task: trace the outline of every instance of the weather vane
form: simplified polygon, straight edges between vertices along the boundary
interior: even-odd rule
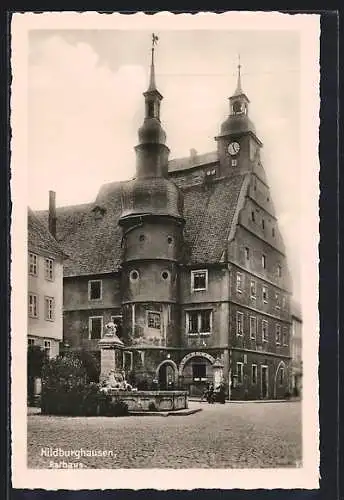
[[[152,50],[154,47],[154,45],[156,45],[159,39],[159,37],[154,33],[152,33]]]

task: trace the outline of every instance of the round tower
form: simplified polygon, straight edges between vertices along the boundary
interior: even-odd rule
[[[160,121],[160,105],[163,97],[157,89],[155,81],[154,52],[157,37],[153,35],[151,58],[150,81],[148,89],[144,94],[145,102],[145,120],[138,132],[139,143],[135,148],[137,161],[135,178],[124,185],[122,191],[122,212],[119,223],[123,230],[122,249],[122,296],[124,333],[129,345],[142,349],[140,354],[147,359],[142,361],[147,371],[153,371],[160,359],[154,360],[153,352],[160,353],[167,347],[179,344],[178,275],[178,263],[181,253],[183,233],[183,199],[181,191],[168,177],[168,162],[169,150],[165,143],[167,138]]]

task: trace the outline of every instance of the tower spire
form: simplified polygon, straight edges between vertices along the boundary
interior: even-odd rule
[[[158,40],[158,36],[153,33],[152,34],[152,39],[151,58],[150,77],[150,79],[148,91],[152,91],[157,90],[156,86],[155,75],[154,54],[155,50],[155,44],[156,46]]]
[[[238,73],[237,86],[234,94],[235,96],[243,94],[242,86],[241,81],[241,67],[240,56],[240,52],[238,55],[238,64],[237,69],[238,67]]]

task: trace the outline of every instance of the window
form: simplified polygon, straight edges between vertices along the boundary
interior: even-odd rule
[[[208,284],[208,271],[206,270],[198,270],[196,271],[191,271],[191,287],[192,291],[194,291],[207,290]]]
[[[251,280],[250,287],[250,292],[251,298],[255,300],[256,298],[256,282],[253,280]]]
[[[88,283],[88,292],[89,300],[97,300],[101,299],[102,293],[102,281],[100,280],[90,280]]]
[[[287,328],[283,328],[283,332],[282,337],[283,345],[286,346],[288,345],[288,333]]]
[[[167,280],[168,279],[170,275],[168,271],[163,271],[161,274],[163,280]]]
[[[210,334],[212,329],[211,320],[211,310],[200,310],[198,311],[189,311],[185,314],[187,314],[187,330],[188,334]]]
[[[238,336],[242,336],[243,334],[243,313],[239,312],[237,312],[237,316],[236,327],[237,334]]]
[[[266,257],[263,253],[261,260],[263,270],[264,269],[266,269]]]
[[[45,297],[45,310],[44,312],[45,320],[52,321],[54,321],[55,317],[55,303],[54,298],[50,297]]]
[[[153,118],[154,118],[154,102],[152,101],[148,101],[148,117]]]
[[[36,318],[38,317],[38,296],[35,294],[29,293],[29,299],[28,303],[29,317]]]
[[[275,228],[272,228],[272,237],[275,237]]]
[[[206,379],[206,367],[205,363],[193,363],[192,366],[193,380],[196,381],[205,381]]]
[[[241,273],[237,272],[236,279],[236,285],[237,291],[238,293],[242,293],[243,281],[243,277]]]
[[[268,342],[268,321],[264,320],[262,320],[262,338],[263,342]]]
[[[44,350],[47,356],[50,357],[51,349],[51,342],[47,340],[45,340],[44,343]]]
[[[267,287],[263,286],[262,288],[262,292],[263,302],[266,303],[268,302],[268,291]]]
[[[282,296],[282,308],[285,309],[286,307],[286,297],[284,296]]]
[[[147,324],[149,328],[152,328],[160,330],[161,324],[161,317],[160,312],[147,311]]]
[[[37,255],[33,253],[29,253],[29,274],[36,276],[38,275],[38,257]]]
[[[262,219],[262,227],[263,231],[265,228],[265,221],[266,220]]]
[[[129,277],[130,281],[134,282],[138,280],[139,279],[139,275],[138,271],[134,270],[132,270],[129,275]]]
[[[278,265],[277,268],[277,273],[278,277],[281,277],[282,275],[282,269],[281,265]]]
[[[280,344],[281,342],[281,326],[278,324],[276,324],[276,344]]]
[[[35,344],[35,340],[32,338],[28,338],[28,346],[33,346]]]
[[[255,221],[255,213],[253,210],[251,213],[251,218],[254,223]]]
[[[281,367],[279,373],[279,384],[282,385],[284,384],[284,367]]]
[[[252,364],[252,384],[257,384],[257,366],[256,364]]]
[[[103,329],[103,318],[102,316],[99,316],[95,317],[90,317],[89,320],[89,338],[92,339],[100,339],[102,335]]]
[[[54,263],[53,259],[47,258],[45,260],[45,278],[48,280],[53,281],[54,279]]]
[[[245,259],[248,260],[249,260],[250,256],[250,251],[248,247],[245,247]]]
[[[255,339],[256,337],[256,332],[257,322],[256,317],[252,316],[250,316],[250,335],[251,339]]]
[[[140,234],[139,237],[139,241],[143,242],[145,239],[145,235],[144,234]]]
[[[236,159],[232,159],[232,162],[231,163],[233,167],[236,167],[237,165],[237,160]]]
[[[243,382],[243,363],[241,362],[237,362],[237,382],[238,384],[242,384]]]
[[[173,240],[174,239],[170,236],[167,237],[168,244],[172,244]]]
[[[278,293],[275,294],[276,305],[276,309],[280,309],[280,294]]]

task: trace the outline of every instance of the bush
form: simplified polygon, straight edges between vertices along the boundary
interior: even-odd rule
[[[119,416],[128,415],[128,408],[126,404],[121,401],[112,402],[112,398],[107,393],[100,389],[99,385],[93,382],[88,382],[86,371],[80,359],[72,354],[65,356],[50,360],[44,367],[43,372],[41,406],[41,410],[43,414],[63,415],[74,416],[94,416],[98,415]]]

